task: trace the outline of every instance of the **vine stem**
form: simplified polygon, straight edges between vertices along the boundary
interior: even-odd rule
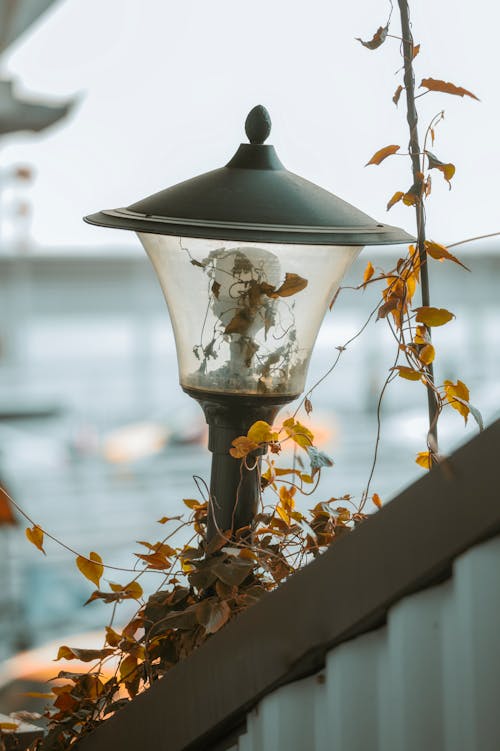
[[[419,142],[418,127],[418,115],[415,102],[415,82],[413,66],[413,40],[411,29],[408,4],[407,0],[398,0],[401,21],[403,57],[404,61],[404,79],[407,107],[407,120],[410,132],[409,149],[411,157],[414,185],[422,181],[422,166],[420,160],[421,151]],[[422,294],[422,306],[430,306],[430,292],[427,257],[425,246],[425,217],[422,196],[419,197],[415,205],[417,228],[417,245],[420,261],[421,286]],[[438,407],[433,389],[427,386],[429,421],[428,442],[432,454],[438,453],[437,426]],[[431,363],[426,368],[430,382],[434,382],[433,367]],[[429,341],[432,339],[430,329],[426,327]]]

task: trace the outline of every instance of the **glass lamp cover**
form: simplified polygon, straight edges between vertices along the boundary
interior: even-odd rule
[[[190,390],[253,395],[279,394],[295,397],[303,391],[312,349],[325,312],[344,275],[361,250],[362,246],[304,245],[211,240],[145,233],[137,233],[155,268],[170,312],[176,343],[181,386]]]

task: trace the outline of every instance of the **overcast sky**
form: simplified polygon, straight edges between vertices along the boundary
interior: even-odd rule
[[[128,204],[169,185],[226,163],[244,137],[243,124],[248,110],[258,102],[267,105],[273,120],[272,141],[286,167],[334,192],[377,219],[414,230],[413,210],[397,205],[387,214],[384,206],[395,191],[407,189],[411,183],[407,158],[393,157],[380,166],[363,166],[377,149],[388,144],[408,143],[403,97],[397,109],[390,100],[401,78],[398,40],[389,40],[374,53],[364,48],[353,37],[369,38],[388,16],[389,3],[384,0],[255,0],[251,3],[235,0],[62,0],[4,55],[1,74],[14,76],[22,83],[18,92],[39,94],[58,101],[78,94],[79,101],[71,117],[42,136],[20,135],[3,140],[2,163],[31,162],[36,168],[36,181],[30,192],[34,205],[33,235],[39,246],[125,244],[137,242],[131,233],[89,227],[81,222],[82,214]],[[444,107],[447,119],[439,126],[434,152],[441,160],[456,163],[452,192],[437,172],[428,209],[429,235],[437,241],[452,242],[465,237],[500,230],[498,176],[500,172],[498,59],[499,9],[491,0],[412,0],[414,37],[422,46],[416,61],[417,84],[424,76],[443,79],[472,90],[482,101],[430,93],[419,100],[422,124]],[[395,8],[390,33],[400,34],[398,12]]]

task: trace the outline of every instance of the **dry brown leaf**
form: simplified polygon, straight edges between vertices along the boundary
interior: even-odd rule
[[[356,38],[362,45],[371,50],[377,49],[379,47],[383,44],[387,37],[389,26],[388,23],[386,26],[378,28],[371,40],[367,41],[364,41],[360,38]]]
[[[268,293],[269,297],[275,298],[278,297],[286,297],[291,296],[301,291],[308,285],[308,281],[297,274],[293,273],[285,273],[285,280],[281,286],[273,292]]]

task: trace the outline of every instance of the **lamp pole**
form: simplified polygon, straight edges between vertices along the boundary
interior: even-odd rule
[[[379,223],[355,207],[285,168],[272,145],[266,144],[272,125],[267,109],[260,105],[252,109],[244,124],[249,143],[242,143],[226,166],[184,181],[124,208],[102,211],[84,218],[90,224],[136,231],[157,273],[170,312],[177,350],[181,388],[202,406],[209,429],[209,449],[212,453],[207,542],[221,532],[231,536],[250,533],[260,497],[260,464],[263,451],[258,449],[244,463],[229,454],[234,439],[247,433],[252,424],[259,420],[272,424],[280,408],[302,394],[314,343],[327,307],[348,268],[365,245],[387,245],[414,241],[404,230]]]

